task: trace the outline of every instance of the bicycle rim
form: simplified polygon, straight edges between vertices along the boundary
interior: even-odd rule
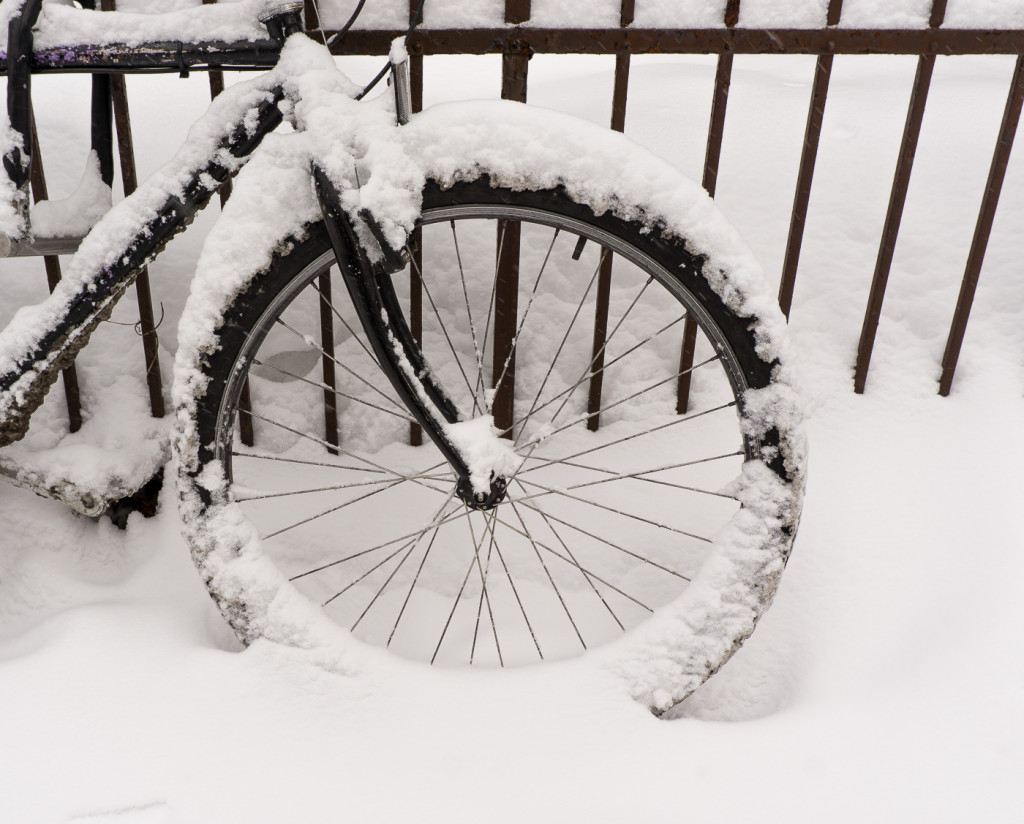
[[[236,354],[217,415],[216,456],[224,463],[236,501],[261,535],[263,548],[297,589],[357,637],[411,659],[446,665],[513,666],[574,656],[616,638],[679,596],[700,572],[716,532],[740,509],[729,486],[759,447],[741,432],[737,404],[747,387],[743,348],[750,338],[724,333],[712,312],[635,239],[581,219],[518,203],[451,204],[426,207],[412,265],[394,278],[432,371],[446,387],[465,419],[484,419],[502,403],[493,417],[520,461],[506,500],[489,512],[471,511],[454,493],[455,479],[429,440],[417,447],[411,422],[376,368],[338,276],[326,274],[334,258],[328,249],[286,273],[286,283],[268,302]],[[691,364],[680,363],[681,338],[688,315],[700,328]],[[238,421],[248,417],[254,428],[254,445],[244,445]],[[685,412],[680,412],[680,380],[690,385]],[[239,409],[247,377],[250,400]]]

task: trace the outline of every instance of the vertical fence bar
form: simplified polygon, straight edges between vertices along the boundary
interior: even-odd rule
[[[610,303],[610,292],[613,260],[610,250],[603,249],[600,264],[597,289],[588,399],[588,410],[587,428],[591,431],[597,431],[600,424],[600,414],[604,369],[605,351]],[[630,63],[630,53],[623,52],[616,55],[610,128],[620,132],[624,132]],[[635,0],[623,0],[620,11],[620,27],[624,28],[633,22]]]
[[[935,62],[935,54],[919,56],[916,74],[885,222],[857,352],[854,381],[854,392],[863,395],[868,370],[905,203]],[[947,0],[934,0],[929,24],[933,29],[941,25]]]
[[[734,56],[728,50],[719,55],[716,68],[715,87],[712,102],[702,184],[710,196],[715,197],[728,97]],[[680,353],[676,408],[677,414],[685,414],[688,408],[692,369],[696,342],[697,324],[688,314],[684,324],[682,347]],[[738,24],[740,0],[729,0],[725,12],[725,25],[731,28]]]
[[[96,154],[99,162],[101,179],[107,187],[112,187],[114,177],[113,148],[112,94],[111,75],[92,74],[91,137],[91,148]]]
[[[148,267],[143,267],[136,279],[135,286],[140,319],[139,328],[142,337],[147,381],[152,417],[162,418],[165,413],[159,357],[159,342],[152,305],[152,297],[148,271]],[[130,196],[137,188],[137,176],[124,75],[110,75],[111,95],[124,194]],[[101,0],[102,11],[115,11],[115,0]]]
[[[779,305],[784,315],[789,318],[813,177],[833,63],[833,55],[828,54],[817,57],[816,67],[807,119],[803,146],[779,292]],[[841,17],[842,0],[830,0],[825,24],[829,27],[837,26]]]
[[[939,392],[943,396],[949,395],[988,243],[1005,175],[1024,102],[1024,54],[1017,58],[1010,92],[1007,101],[975,231],[950,331],[943,356]]]
[[[323,383],[325,440],[331,445],[328,449],[329,454],[338,455],[339,436],[338,429],[336,382],[334,355],[335,346],[333,324],[333,308],[331,281],[331,270],[329,269],[318,276],[319,307],[321,330],[321,345],[323,352],[321,359]]]
[[[238,407],[239,429],[239,437],[244,446],[254,446],[254,423],[251,411],[251,394],[248,376],[243,382],[240,394]],[[225,85],[223,70],[218,69],[208,71],[211,100],[215,98],[224,91]],[[218,195],[222,209],[229,200],[232,190],[232,183],[229,179],[224,181],[218,190]],[[213,4],[217,0],[203,0],[203,4]]]
[[[506,437],[511,437],[511,428],[514,417],[515,363],[514,341],[518,317],[519,257],[522,225],[517,221],[500,220],[497,227],[497,253],[492,360],[493,381],[502,378],[501,384],[495,387],[492,410],[495,426]],[[502,78],[501,95],[503,99],[526,102],[529,50],[518,41],[511,41],[509,50],[502,54]],[[506,19],[516,8],[521,12],[524,4],[506,0]]]
[[[410,299],[409,322],[410,330],[418,346],[422,346],[422,289],[423,255],[422,229],[417,227],[410,237]],[[413,113],[420,112],[423,106],[423,56],[419,48],[410,45],[409,50],[411,107]],[[409,441],[411,446],[419,446],[423,442],[421,425],[413,421],[410,425]],[[410,0],[409,7],[410,25],[413,21],[419,0]]]
[[[531,0],[505,0],[505,22],[511,24],[519,24],[527,22],[530,18],[531,14]]]
[[[303,12],[305,31],[310,32],[321,28],[319,17],[317,0],[304,0],[304,7]],[[204,4],[209,4],[217,0],[203,0]]]
[[[30,110],[30,137],[31,143],[30,152],[32,159],[30,182],[34,202],[48,199],[48,195],[35,121]],[[70,432],[77,432],[82,426],[80,392],[75,365],[71,364],[62,373]],[[43,257],[49,290],[52,294],[62,277],[59,259],[56,255],[48,255]]]

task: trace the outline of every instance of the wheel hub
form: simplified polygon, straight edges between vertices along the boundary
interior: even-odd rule
[[[468,478],[461,478],[457,485],[456,493],[466,504],[471,509],[481,511],[491,510],[504,500],[507,496],[508,484],[507,479],[502,476],[492,476],[488,492],[475,492]]]

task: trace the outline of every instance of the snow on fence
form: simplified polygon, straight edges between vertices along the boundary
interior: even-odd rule
[[[724,0],[718,3],[659,0],[535,0],[499,0],[470,4],[453,0],[427,0],[424,24],[409,37],[414,111],[422,107],[424,56],[447,54],[500,54],[502,58],[502,98],[527,100],[529,58],[533,54],[599,54],[615,56],[610,128],[624,130],[632,54],[715,54],[717,62],[702,180],[706,190],[714,197],[719,170],[734,54],[814,55],[817,59],[780,283],[779,301],[785,315],[790,314],[834,55],[917,54],[917,68],[857,352],[854,388],[860,394],[864,389],[936,59],[942,55],[1013,54],[1017,60],[943,358],[939,395],[950,391],[1024,99],[1024,8],[1008,0],[909,0],[884,7],[861,0],[848,0],[845,18],[842,0]],[[420,0],[385,0],[368,4],[357,24],[334,49],[341,55],[383,55],[415,14]],[[125,191],[134,189],[136,179],[129,114],[122,76],[96,75],[94,98],[112,108]],[[139,278],[140,323],[153,415],[163,415],[154,318],[146,274]],[[346,21],[352,4],[337,0],[305,0],[306,26],[315,36],[330,35]],[[95,117],[93,142],[112,147],[115,140],[109,117]],[[683,374],[692,360],[695,326],[687,326],[682,344]],[[71,374],[67,393],[73,431],[80,417]],[[192,67],[208,70],[212,95],[224,88],[222,71],[208,66]],[[45,179],[40,165],[33,181],[36,199],[45,199]],[[57,256],[44,260],[51,285],[59,275]],[[688,385],[680,381],[679,407],[686,408]],[[137,10],[140,0],[121,0],[121,8]],[[114,10],[115,0],[100,0],[102,9]]]

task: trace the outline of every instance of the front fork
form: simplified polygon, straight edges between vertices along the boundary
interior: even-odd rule
[[[466,458],[449,435],[449,427],[460,422],[461,415],[442,385],[438,383],[408,325],[393,286],[392,276],[403,269],[407,262],[407,254],[390,246],[374,217],[364,209],[358,216],[374,238],[381,252],[380,262],[373,263],[358,237],[354,223],[341,205],[339,192],[324,172],[314,163],[313,176],[325,223],[343,279],[357,314],[382,369],[405,406],[441,452],[458,476],[456,492],[469,507],[481,510],[491,509],[505,497],[508,479],[492,472],[488,489],[475,488],[470,480],[471,469]]]

